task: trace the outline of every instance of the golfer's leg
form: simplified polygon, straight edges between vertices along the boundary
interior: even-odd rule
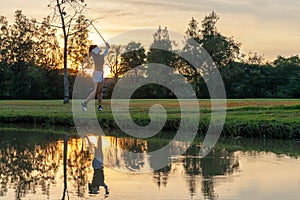
[[[102,139],[100,135],[98,138],[98,146],[95,150],[95,155],[94,155],[96,159],[102,163],[103,163],[103,158],[102,143]]]
[[[86,102],[87,102],[95,98],[95,94],[97,89],[97,84],[99,83],[94,83],[94,89],[89,95],[86,100]]]

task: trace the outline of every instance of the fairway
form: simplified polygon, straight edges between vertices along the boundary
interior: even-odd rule
[[[300,112],[300,99],[229,99],[227,102],[227,108],[226,119],[223,134],[235,136],[239,135],[268,137],[269,133],[271,137],[287,138],[300,138],[299,132]],[[74,127],[72,108],[72,104],[64,105],[61,100],[6,100],[0,102],[0,123],[29,123],[53,125],[58,125],[68,127]],[[149,109],[152,105],[157,104],[162,105],[165,109],[167,113],[167,122],[165,126],[166,130],[173,131],[177,130],[181,115],[179,102],[175,99],[135,99],[130,101],[130,114],[134,121],[141,125],[146,125],[150,122],[149,113]],[[106,99],[103,103],[104,111],[96,113],[98,120],[101,126],[105,128],[118,128],[114,121],[110,105],[110,100]],[[210,120],[210,100],[198,100],[200,112],[200,130],[202,126],[202,133],[208,125]],[[192,109],[195,105],[187,100],[183,103],[187,106],[191,106],[191,112],[197,112]],[[93,110],[93,104],[97,102],[90,102],[88,108]],[[82,112],[82,117],[91,117],[85,113]]]

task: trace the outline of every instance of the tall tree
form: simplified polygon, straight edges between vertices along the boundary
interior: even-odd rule
[[[216,71],[216,67],[224,67],[230,65],[228,64],[238,58],[239,52],[239,48],[240,44],[234,41],[232,37],[227,37],[222,35],[217,29],[216,24],[219,19],[218,15],[214,12],[212,12],[201,21],[201,25],[199,28],[199,22],[194,18],[189,22],[185,37],[184,46],[181,53],[185,57],[189,58],[188,60],[181,58],[177,59],[177,70],[187,78],[187,79],[193,86],[197,96],[200,97],[209,97],[208,89],[205,83],[212,79],[213,75]],[[219,87],[214,84],[216,88],[210,88],[214,90]]]
[[[202,28],[201,31],[201,36],[200,41],[199,41],[202,47],[209,53],[217,67],[223,67],[227,66],[230,62],[238,58],[238,56],[240,52],[240,46],[241,44],[237,42],[231,37],[227,37],[222,35],[218,30],[216,26],[216,24],[219,20],[219,16],[213,11],[207,17],[206,15],[204,19],[201,23]]]
[[[50,21],[50,16],[49,16],[45,18],[44,18],[41,24],[37,29],[36,40],[34,47],[35,56],[34,61],[35,61],[35,65],[43,68],[48,70],[52,69],[56,69],[60,67],[62,63],[62,55],[58,40],[56,36],[57,30],[51,26]]]
[[[160,25],[158,29],[153,35],[153,42],[150,46],[150,50],[148,51],[147,58],[148,63],[156,63],[163,64],[168,66],[172,66],[173,55],[172,51],[175,44],[175,41],[171,40],[169,34],[167,27],[163,28],[162,29]]]
[[[203,88],[201,88],[202,82],[204,81],[201,75],[201,66],[200,68],[201,62],[201,55],[202,51],[200,43],[201,36],[200,34],[201,30],[200,30],[198,21],[194,18],[192,18],[188,25],[188,27],[185,33],[186,33],[185,38],[185,42],[184,40],[185,45],[182,50],[181,53],[183,56],[189,58],[189,60],[193,62],[194,63],[190,63],[185,59],[181,57],[177,59],[177,63],[176,68],[178,72],[185,76],[187,80],[193,87],[198,97],[203,96],[204,92]],[[194,64],[199,64],[195,67]]]
[[[147,54],[147,64],[154,64],[154,65],[157,69],[151,71],[151,76],[153,80],[152,81],[157,83],[159,78],[160,79],[162,74],[166,73],[159,65],[155,65],[156,64],[164,65],[173,68],[174,68],[174,72],[175,70],[174,65],[175,55],[173,51],[173,47],[176,45],[174,41],[170,39],[169,31],[168,31],[167,27],[163,28],[160,25],[158,29],[153,35],[153,42],[150,46],[150,48]],[[153,98],[168,98],[173,97],[173,95],[170,91],[170,90],[163,86],[156,84],[148,84],[145,88],[144,94],[145,93],[147,93],[147,96]],[[150,72],[145,72],[148,73]],[[171,72],[166,72],[169,73]]]
[[[51,26],[50,20],[50,16],[44,18],[39,27],[37,27],[36,41],[34,47],[35,57],[34,61],[35,66],[34,66],[30,75],[32,81],[31,86],[32,90],[40,91],[38,95],[30,95],[34,98],[50,99],[55,98],[61,98],[63,94],[63,91],[61,87],[59,87],[63,80],[60,74],[58,69],[62,66],[62,59],[63,59],[61,50],[56,33],[57,33],[57,29]],[[40,77],[38,77],[34,71],[39,71]],[[43,69],[36,69],[41,68]]]
[[[89,24],[84,15],[79,15],[76,21],[76,23],[74,27],[73,28],[73,32],[76,34],[71,35],[69,44],[68,49],[68,53],[69,59],[71,62],[71,68],[77,71],[79,66],[82,64],[87,55],[88,51],[88,49],[91,43],[88,39],[89,34],[88,36],[89,31],[86,28]]]
[[[247,64],[254,65],[262,65],[265,61],[264,57],[256,52],[252,52],[250,51],[247,56],[244,56],[244,60],[241,60]]]
[[[136,82],[136,78],[138,75],[138,71],[136,67],[140,66],[145,64],[146,60],[146,55],[145,50],[141,43],[132,41],[133,42],[129,42],[127,46],[125,47],[125,51],[121,56],[121,65],[122,73],[124,73],[128,71],[129,70],[133,69],[134,73],[133,75],[134,77],[134,83]]]
[[[279,55],[273,62],[273,65],[277,67],[284,66],[300,66],[300,59],[298,55],[295,56],[291,56],[287,58],[284,57]]]
[[[5,16],[0,16],[0,48],[0,62],[1,62],[5,61],[6,57],[5,55],[6,53],[9,40],[9,27],[8,22]]]
[[[7,28],[6,35],[6,40],[4,46],[4,51],[2,51],[3,61],[4,59],[6,64],[9,68],[7,74],[9,78],[7,84],[7,95],[11,97],[20,99],[28,94],[30,88],[27,88],[31,85],[27,83],[30,81],[26,75],[29,66],[34,65],[34,38],[36,35],[36,28],[35,24],[24,15],[23,16],[22,11],[18,10],[15,13],[15,20],[13,24]]]
[[[0,16],[0,94],[2,94],[1,97],[3,97],[7,95],[7,75],[6,75],[8,68],[7,69],[6,58],[6,50],[8,39],[8,33],[9,31],[8,22],[5,16]]]
[[[120,57],[122,53],[123,49],[124,50],[122,46],[120,45],[111,45],[107,58],[108,63],[107,61],[108,66],[110,69],[110,73],[113,75],[114,79],[114,83],[116,83],[120,75],[121,75],[126,71],[121,67],[120,60],[121,59]]]
[[[281,98],[299,98],[300,96],[300,59],[298,55],[294,56],[287,57],[279,56],[274,60],[273,65],[275,68],[274,70],[276,74],[276,87],[275,96]]]
[[[189,21],[188,27],[185,33],[186,33],[185,39],[192,39],[199,43],[200,43],[200,33],[201,31],[199,27],[199,23],[193,16],[190,22]]]
[[[60,20],[60,26],[58,26],[62,29],[64,42],[63,56],[64,64],[64,103],[68,103],[69,101],[69,90],[68,69],[67,70],[68,62],[67,64],[68,56],[68,45],[69,37],[77,32],[72,32],[72,28],[73,24],[75,21],[77,16],[81,15],[85,9],[87,5],[84,0],[50,0],[49,8],[50,6],[54,11],[54,15],[53,13],[54,18],[59,18]]]
[[[36,23],[36,19],[29,19],[20,11],[16,11],[15,16],[15,20],[13,24],[9,25],[5,17],[1,17],[1,29],[0,33],[1,39],[1,50],[0,57],[2,77],[1,82],[3,85],[1,94],[1,98],[25,99],[32,98],[38,99],[45,98],[52,98],[57,97],[59,93],[55,84],[60,78],[55,70],[61,63],[60,47],[59,47],[56,35],[56,30],[50,26],[49,17],[45,18],[42,23]],[[53,88],[49,86],[53,84]]]

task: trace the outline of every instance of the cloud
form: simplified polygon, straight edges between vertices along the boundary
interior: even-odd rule
[[[89,5],[97,5],[100,12],[107,17],[132,17],[138,20],[143,20],[148,21],[147,17],[152,18],[157,18],[161,16],[165,18],[169,16],[175,21],[189,14],[197,14],[204,17],[203,14],[207,14],[214,10],[219,14],[229,13],[236,16],[244,16],[251,17],[255,19],[267,22],[268,21],[288,21],[295,22],[300,20],[300,15],[298,14],[300,10],[300,1],[296,0],[237,0],[239,1],[233,0],[163,0],[165,1],[157,0],[125,0],[121,1],[117,0],[101,1],[93,0]],[[163,19],[162,21],[168,21],[168,19]]]
[[[270,11],[275,12],[280,12],[286,10],[295,10],[300,8],[300,1],[296,0],[237,0],[176,0],[147,0],[149,1],[141,0],[125,0],[121,1],[117,0],[111,0],[107,1],[101,5],[105,4],[111,6],[116,4],[120,5],[121,10],[123,5],[129,5],[125,8],[132,7],[147,8],[148,11],[152,11],[151,8],[155,8],[155,10],[153,11],[162,10],[168,11],[173,10],[200,11],[209,10],[214,8],[226,11],[247,12],[253,13],[253,11],[259,10],[262,12],[266,12]],[[100,1],[94,0],[91,3],[96,3],[100,4]]]

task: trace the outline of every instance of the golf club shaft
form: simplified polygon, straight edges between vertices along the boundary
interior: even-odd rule
[[[92,22],[91,24],[94,28],[96,31],[100,36],[105,43],[107,43],[101,34],[96,28]]]

